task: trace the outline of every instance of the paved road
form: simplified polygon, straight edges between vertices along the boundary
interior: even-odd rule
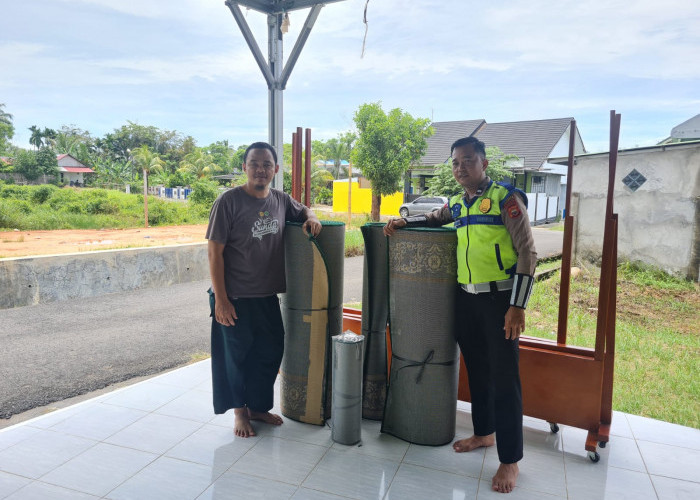
[[[207,296],[208,280],[156,289],[141,290],[73,301],[64,301],[0,311],[0,419],[38,407],[97,390],[109,385],[166,370],[190,362],[194,357],[209,354],[209,314]],[[362,301],[363,256],[346,258],[344,269],[344,303],[356,303]],[[533,227],[539,258],[555,255],[561,252],[562,232]],[[0,428],[9,422],[0,420]]]

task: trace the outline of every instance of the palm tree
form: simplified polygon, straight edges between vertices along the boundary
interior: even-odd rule
[[[212,174],[218,170],[218,165],[213,161],[212,157],[198,148],[185,156],[183,160],[180,163],[180,171],[192,174],[198,179],[205,177]]]
[[[42,131],[35,125],[33,125],[28,129],[31,133],[31,137],[30,135],[29,143],[34,146],[37,150],[41,147],[42,143]]]
[[[148,227],[148,173],[162,171],[166,163],[161,159],[157,153],[153,152],[145,144],[134,151],[133,160],[137,167],[141,168],[143,172],[144,192],[144,205],[145,227]]]
[[[335,179],[339,178],[342,160],[345,158],[347,151],[347,147],[345,143],[336,139],[331,139],[327,141],[327,150],[330,156],[334,163],[335,169]]]
[[[0,103],[0,123],[8,125],[10,125],[11,127],[12,123],[13,115],[4,111],[2,108],[5,108],[5,104],[4,103]]]

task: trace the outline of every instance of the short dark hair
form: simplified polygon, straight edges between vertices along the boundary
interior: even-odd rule
[[[473,136],[468,136],[457,140],[451,145],[450,154],[452,154],[455,148],[464,146],[471,145],[476,153],[480,155],[482,158],[486,158],[485,143]]]
[[[246,164],[248,154],[251,150],[256,149],[266,149],[270,151],[274,160],[276,166],[277,164],[277,154],[274,148],[269,143],[265,142],[255,142],[248,146],[243,156],[243,163]]]

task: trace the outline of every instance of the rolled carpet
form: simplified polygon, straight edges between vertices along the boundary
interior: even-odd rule
[[[365,336],[347,332],[332,338],[332,361],[333,365],[332,376],[332,441],[346,445],[353,445],[361,441],[362,399],[362,373]]]
[[[384,223],[368,223],[361,227],[365,247],[363,275],[362,318],[362,333],[365,337],[365,354],[363,376],[362,416],[367,419],[382,420],[386,398],[387,376],[387,356],[386,333],[389,306],[388,301],[389,276],[387,239],[383,232]]]
[[[390,379],[382,427],[382,431],[413,443],[424,445],[443,445],[454,439],[458,382],[459,353],[454,334],[454,309],[457,286],[456,235],[454,229],[444,228],[435,229],[421,228],[398,230],[389,240],[389,309],[392,353]]]
[[[287,292],[281,295],[281,308],[285,331],[285,348],[280,371],[281,396],[280,401],[282,413],[286,417],[303,422],[321,425],[330,417],[331,403],[330,338],[342,332],[342,307],[345,224],[322,220],[322,230],[316,238],[309,238],[302,231],[301,224],[287,223],[285,231],[285,259]]]

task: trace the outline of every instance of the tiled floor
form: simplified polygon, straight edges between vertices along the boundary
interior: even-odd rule
[[[231,431],[232,415],[214,416],[212,411],[209,361],[204,361],[0,431],[0,498],[15,499],[219,499],[417,499],[472,499],[505,498],[490,490],[490,480],[499,462],[493,448],[462,454],[453,453],[450,446],[434,447],[415,446],[379,432],[380,422],[362,421],[362,446],[342,446],[332,441],[330,427],[319,427],[288,420],[280,427],[258,425],[258,437],[237,439]],[[517,488],[506,499],[700,499],[700,431],[632,415],[614,413],[611,440],[595,464],[588,459],[584,448],[585,431],[561,425],[560,433],[552,435],[546,422],[525,417],[525,455]],[[457,437],[471,434],[469,405],[460,403],[457,415]]]

